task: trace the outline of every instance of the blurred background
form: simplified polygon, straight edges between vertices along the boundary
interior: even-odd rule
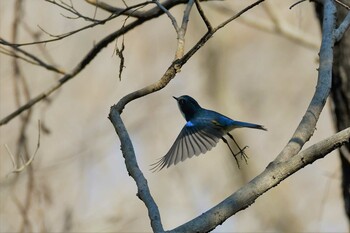
[[[315,17],[313,4],[306,2],[289,9],[294,1],[271,0],[254,8],[215,34],[199,52],[192,57],[165,89],[128,104],[122,115],[134,146],[139,165],[148,181],[153,196],[160,210],[163,225],[166,230],[172,229],[194,218],[218,203],[263,171],[288,142],[307,108],[316,86],[320,37],[319,24]],[[137,198],[135,182],[128,175],[120,149],[120,142],[111,123],[107,118],[111,106],[126,94],[159,80],[173,60],[176,47],[176,34],[169,18],[164,15],[145,23],[125,35],[125,67],[120,81],[118,75],[120,59],[115,54],[116,45],[120,46],[122,38],[106,47],[81,73],[49,97],[48,101],[42,101],[33,107],[25,132],[28,155],[33,155],[38,143],[38,120],[41,121],[40,147],[32,164],[19,174],[11,174],[13,167],[6,145],[15,157],[24,153],[20,139],[23,117],[18,117],[0,128],[0,232],[150,232],[151,228],[145,205]],[[336,153],[332,153],[295,174],[262,196],[250,207],[238,213],[216,228],[213,232],[344,232],[348,230],[340,188],[339,158]],[[249,162],[238,169],[226,145],[221,142],[209,152],[157,173],[149,172],[150,165],[167,152],[185,123],[172,96],[179,96],[185,94],[192,96],[204,107],[218,111],[236,120],[261,124],[268,128],[267,132],[248,129],[239,129],[231,132],[241,146],[248,145]],[[53,4],[40,0],[22,1],[21,12],[16,11],[16,1],[0,0],[0,36],[12,42],[14,17],[18,15],[20,22],[17,32],[17,42],[22,43],[50,38],[37,27],[55,35],[74,30],[89,24],[82,19],[69,19],[63,16],[74,16]],[[122,27],[125,17],[119,17],[107,23],[55,42],[20,47],[70,72],[96,43],[110,33]],[[0,53],[0,119],[4,118],[26,102],[22,87],[16,93],[13,62],[14,58]],[[51,87],[62,76],[21,60],[19,63],[22,77],[26,80],[31,98]],[[203,2],[202,7],[214,26],[254,1],[231,0]],[[186,49],[190,49],[207,30],[194,6],[192,11],[186,36]],[[328,103],[318,122],[316,132],[306,147],[335,133]],[[73,1],[75,8],[82,14],[100,19],[107,18],[110,14],[83,1]],[[180,23],[186,5],[178,5],[170,10]],[[108,4],[123,7],[123,1],[104,0]],[[296,33],[300,38],[296,40],[284,31]],[[131,5],[136,1],[125,1]]]

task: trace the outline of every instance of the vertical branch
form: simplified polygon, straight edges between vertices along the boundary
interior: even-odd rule
[[[324,0],[324,14],[322,26],[322,41],[319,55],[320,57],[320,62],[316,89],[313,97],[307,109],[307,110],[298,126],[291,139],[278,156],[276,161],[281,162],[298,153],[306,142],[311,138],[316,128],[316,124],[322,111],[330,92],[332,80],[333,52],[333,48],[335,40],[335,36],[336,10],[334,2],[331,0]]]
[[[20,226],[19,232],[28,232],[32,231],[32,227],[29,218],[29,212],[31,205],[34,183],[34,171],[30,165],[28,168],[28,178],[24,202],[24,204],[19,205],[19,199],[17,205],[20,211],[22,218],[22,223]],[[22,93],[21,89],[22,87],[25,101],[29,101],[30,97],[29,89],[28,84],[21,70],[18,60],[14,57],[12,61],[13,74],[14,86],[14,93],[16,101],[17,107],[21,107],[21,97]],[[16,155],[19,156],[24,155],[25,161],[30,159],[28,147],[27,130],[29,124],[32,111],[30,110],[21,116],[21,120],[20,133],[18,139],[17,150]],[[21,23],[21,17],[23,13],[22,7],[23,5],[23,0],[16,0],[14,8],[14,17],[12,27],[12,35],[11,35],[13,43],[17,43],[19,27]],[[20,158],[18,156],[16,161],[20,162]],[[12,52],[16,53],[16,49]]]
[[[187,30],[188,20],[189,22],[189,17],[192,7],[194,3],[194,0],[189,0],[188,2],[185,10],[184,13],[181,26],[177,34],[177,49],[175,55],[175,60],[176,60],[183,57],[185,49],[185,35]]]
[[[121,143],[121,149],[124,156],[128,174],[134,178],[138,189],[137,195],[145,204],[148,210],[148,214],[151,221],[151,226],[154,232],[164,232],[163,228],[160,215],[159,210],[152,196],[151,196],[147,181],[139,168],[136,160],[135,153],[133,146],[127,131],[124,125],[118,110],[113,111],[114,105],[110,112],[109,117],[120,139]]]
[[[331,110],[334,116],[333,120],[337,131],[340,131],[346,128],[350,127],[350,65],[349,61],[350,57],[350,31],[348,30],[350,22],[350,18],[349,7],[346,7],[338,1],[337,8],[337,25],[338,27],[335,32],[335,36],[338,43],[334,47],[334,64],[332,72],[333,77],[332,81],[331,98],[331,102],[332,106]],[[349,225],[350,227],[350,140],[346,145],[339,150],[342,176],[342,184],[341,182],[343,196],[345,213],[346,213]],[[316,12],[322,26],[321,20],[324,16],[323,9],[321,4],[316,4]],[[350,4],[350,0],[343,0],[342,2],[348,5]]]

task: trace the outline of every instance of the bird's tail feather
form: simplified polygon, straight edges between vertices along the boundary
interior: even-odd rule
[[[236,121],[235,122],[235,126],[238,128],[242,127],[251,128],[263,130],[267,131],[267,130],[264,126],[256,124],[246,122]]]

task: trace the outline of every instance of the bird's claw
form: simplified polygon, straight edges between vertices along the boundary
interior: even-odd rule
[[[242,148],[244,149],[240,149],[240,151],[238,153],[234,154],[233,155],[236,161],[238,168],[240,169],[239,161],[238,160],[236,156],[240,154],[241,155],[241,159],[244,159],[247,165],[247,163],[248,157],[244,151],[245,149],[249,148],[249,146],[245,146],[245,147]]]

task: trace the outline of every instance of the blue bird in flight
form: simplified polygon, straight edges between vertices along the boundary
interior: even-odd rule
[[[247,157],[244,151],[247,147],[241,148],[239,146],[233,137],[229,132],[234,129],[243,127],[263,130],[267,130],[264,126],[256,124],[238,121],[233,120],[217,112],[202,108],[195,99],[187,95],[185,95],[178,97],[173,97],[176,101],[181,112],[187,122],[176,139],[174,143],[166,155],[161,158],[155,163],[150,166],[152,166],[151,170],[158,171],[166,167],[177,164],[179,162],[192,157],[195,155],[203,154],[215,147],[221,138],[228,146],[236,161],[239,169],[239,163],[236,157],[240,153],[247,163]],[[232,139],[239,150],[239,152],[235,154],[227,141],[223,136],[227,135]]]

